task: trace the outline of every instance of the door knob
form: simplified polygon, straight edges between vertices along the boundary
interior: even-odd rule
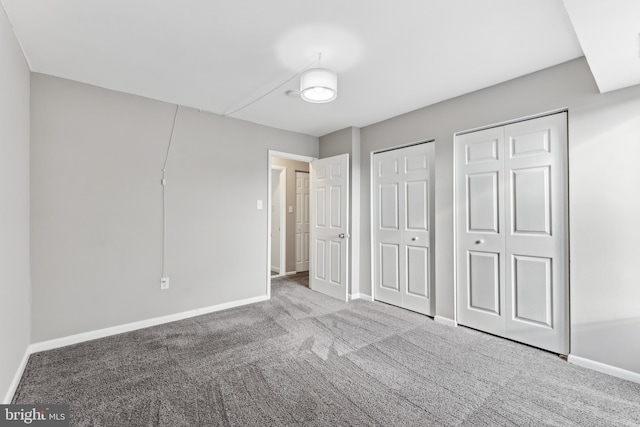
[[[341,233],[337,236],[342,239],[346,238],[345,237],[345,234],[343,233]]]
[[[417,241],[418,239],[418,237],[412,237],[411,240],[413,241]]]
[[[480,244],[484,242],[484,240],[480,239],[482,240],[477,240],[476,239],[475,244]]]

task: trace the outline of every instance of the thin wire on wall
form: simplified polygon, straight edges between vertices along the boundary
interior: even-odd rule
[[[181,106],[177,104],[168,145],[162,171],[162,178],[161,182],[162,186],[162,219],[163,223],[162,236],[162,248],[163,252],[162,269],[162,277],[164,278],[168,277],[168,264],[167,226],[166,203],[166,170],[169,158],[178,112]]]

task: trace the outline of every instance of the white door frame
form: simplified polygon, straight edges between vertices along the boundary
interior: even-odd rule
[[[453,319],[441,318],[440,322],[458,326],[457,320],[458,316],[457,309],[458,291],[457,293],[458,277],[457,273],[458,265],[457,250],[458,252],[457,237],[457,222],[455,213],[458,208],[455,197],[456,179],[457,173],[455,165],[456,136],[461,135],[491,128],[498,127],[560,113],[565,112],[569,118],[569,110],[567,107],[513,119],[478,127],[456,132],[453,135],[453,168],[453,190],[454,194],[452,207],[453,223],[453,276],[454,282],[453,315]],[[568,286],[571,287],[570,270],[569,265],[567,265]],[[567,219],[567,228],[566,232],[569,233],[570,227],[570,216]],[[567,239],[567,257],[570,253],[569,239]],[[571,328],[570,309],[569,310],[569,328]],[[567,186],[571,185],[567,180]],[[569,298],[569,307],[571,302]],[[567,205],[564,209],[568,209]]]
[[[273,150],[268,150],[267,185],[268,190],[267,193],[267,206],[269,206],[267,214],[267,223],[268,227],[267,234],[267,245],[266,250],[267,254],[266,285],[266,290],[267,298],[271,298],[271,235],[272,231],[271,222],[271,194],[272,176],[271,178],[272,162],[273,158],[280,158],[305,162],[309,163],[313,160],[316,160],[316,157],[301,155]],[[282,216],[286,217],[286,213]]]
[[[278,275],[271,277],[278,277],[284,275],[286,268],[286,193],[286,175],[287,171],[286,167],[280,166],[271,166],[271,170],[279,170],[280,206],[279,205],[280,213],[280,229],[279,233],[280,243],[280,259]],[[268,195],[272,196],[272,190]],[[271,207],[270,200],[268,206]],[[273,235],[270,231],[269,236]],[[271,214],[271,209],[269,209],[269,213]],[[271,241],[270,246],[271,248]]]
[[[435,138],[426,138],[411,142],[373,151],[370,154],[370,206],[370,227],[369,231],[371,244],[370,247],[370,253],[371,301],[375,301],[375,287],[372,279],[375,277],[375,248],[373,243],[374,241],[374,220],[375,222],[373,205],[375,188],[373,186],[375,169],[374,160],[374,155],[380,153],[408,147],[425,143],[435,143]],[[435,295],[435,282],[432,286],[433,295]],[[435,234],[435,218],[432,226]],[[432,203],[435,207],[435,198]],[[434,264],[433,268],[436,268]]]

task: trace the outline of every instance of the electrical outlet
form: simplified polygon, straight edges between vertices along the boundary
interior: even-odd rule
[[[161,290],[165,290],[169,289],[170,281],[169,277],[162,277],[160,282],[161,286]]]

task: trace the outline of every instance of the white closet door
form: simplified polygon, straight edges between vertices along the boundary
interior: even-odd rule
[[[565,355],[569,352],[568,289],[567,142],[566,112],[458,136],[455,146],[457,266],[457,314],[459,323]]]
[[[373,250],[375,299],[425,314],[434,315],[433,298],[433,281],[434,273],[432,268],[434,235],[431,231],[431,223],[433,215],[432,193],[433,159],[434,143],[428,143],[380,153],[374,155],[374,229],[374,252]]]
[[[504,130],[500,127],[461,135],[456,138],[455,166],[456,174],[457,271],[457,307],[458,323],[480,329],[497,335],[505,336],[505,265],[504,261],[505,227],[503,210],[504,140]]]
[[[403,264],[404,275],[403,300],[402,307],[425,314],[434,315],[431,287],[434,274],[431,261],[434,235],[431,231],[431,206],[432,206],[430,173],[433,169],[434,149],[435,143],[426,143],[402,149],[403,194],[402,249],[404,256]]]
[[[404,204],[402,188],[401,167],[402,156],[400,149],[374,154],[374,198],[373,202],[374,216],[374,269],[375,299],[402,307],[402,287],[401,278],[402,264],[402,240],[401,225],[402,215],[399,208]]]
[[[566,113],[513,124],[505,127],[505,169],[508,173],[505,182],[505,198],[507,235],[506,244],[509,258],[506,262],[506,271],[508,282],[506,289],[507,313],[506,334],[509,338],[562,354],[569,354],[568,267],[568,253],[567,242],[568,220],[567,144]]]

